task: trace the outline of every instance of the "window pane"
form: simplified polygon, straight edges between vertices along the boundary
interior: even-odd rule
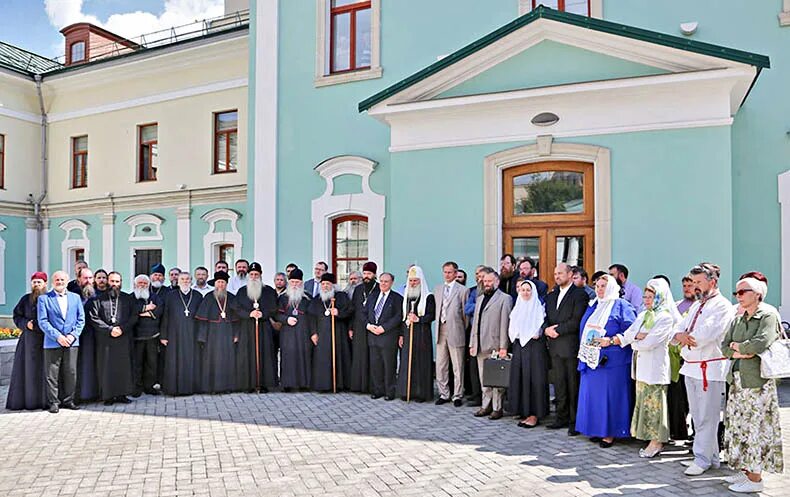
[[[226,168],[231,171],[236,169],[237,165],[237,151],[238,133],[231,133],[229,137],[230,151],[230,162]]]
[[[238,113],[235,111],[229,112],[217,114],[217,131],[221,131],[231,129],[236,129],[238,122]]]
[[[141,142],[153,141],[157,140],[157,136],[158,126],[156,125],[150,125],[141,127],[140,136]]]
[[[151,166],[153,170],[151,179],[156,179],[156,172],[159,166],[158,155],[158,144],[153,144],[149,146],[151,150],[150,152],[151,156]]]
[[[85,56],[85,42],[76,42],[71,45],[71,62],[78,62],[84,60]]]
[[[217,159],[217,171],[226,171],[227,169],[226,157],[227,157],[227,134],[221,134],[217,136]]]
[[[366,0],[332,0],[331,4],[332,8],[355,4],[356,3],[364,2]]]
[[[533,3],[535,7],[536,7],[542,4],[543,5],[550,8],[554,9],[558,9],[559,7],[559,0],[533,0]],[[566,4],[568,3],[566,0]]]
[[[86,136],[82,136],[84,137],[78,137],[73,139],[74,145],[74,151],[76,152],[80,152],[87,151],[88,137]]]
[[[514,215],[554,213],[582,213],[584,208],[583,195],[583,184],[584,174],[579,172],[559,171],[551,171],[547,172],[530,173],[513,178]]]
[[[557,264],[562,263],[566,263],[569,265],[580,266],[584,266],[584,236],[558,236],[556,239],[556,244]]]
[[[146,180],[150,180],[149,165],[150,167],[150,148],[147,146],[143,146],[141,150],[142,156],[142,175],[141,179],[145,181]]]
[[[0,135],[0,153],[1,155],[4,151],[4,143],[5,139],[4,135]]]
[[[356,11],[356,38],[355,67],[369,67],[371,64],[371,9]]]
[[[346,13],[333,16],[332,44],[333,52],[333,61],[331,69],[332,72],[341,71],[350,69],[350,23],[351,13]]]
[[[513,238],[513,254],[517,259],[523,257],[531,257],[536,263],[536,269],[539,268],[540,252],[540,237],[524,237],[522,238]]]
[[[589,15],[588,8],[588,0],[565,0],[565,11],[586,16]]]

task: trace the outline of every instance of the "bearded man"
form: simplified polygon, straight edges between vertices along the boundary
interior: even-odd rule
[[[197,340],[202,345],[203,362],[201,366],[201,377],[199,387],[199,392],[210,393],[226,393],[236,390],[236,356],[235,345],[239,342],[237,319],[232,311],[235,296],[227,291],[228,274],[223,271],[217,271],[214,276],[214,288],[213,292],[205,296],[199,307],[195,317],[198,322],[198,333]]]
[[[77,377],[77,389],[76,394],[80,403],[90,402],[98,398],[98,381],[96,375],[96,343],[95,332],[88,318],[80,336],[80,346],[78,350]],[[86,317],[89,312],[96,294],[94,283],[94,273],[87,267],[80,271],[78,279],[79,290]]]
[[[433,400],[433,341],[431,329],[431,324],[435,319],[436,311],[435,298],[428,288],[423,271],[420,266],[415,265],[409,269],[403,305],[403,312],[404,320],[399,339],[400,355],[400,368],[398,378],[398,395],[404,400],[408,398],[417,402]]]
[[[353,312],[349,299],[345,292],[335,292],[336,277],[331,273],[324,273],[321,277],[318,295],[311,301],[308,311],[313,320],[311,339],[314,346],[312,362],[312,378],[311,385],[314,390],[322,392],[332,391],[335,386],[337,391],[348,390],[351,364],[350,349],[347,339],[347,322]],[[335,381],[333,386],[333,356]]]
[[[153,387],[158,381],[160,323],[164,310],[163,300],[159,295],[151,293],[149,289],[150,281],[147,275],[142,274],[135,277],[133,293],[138,305],[138,318],[134,330],[134,370],[135,388],[134,397],[138,397],[144,392],[151,395],[160,395],[159,390]]]
[[[276,318],[281,325],[280,336],[280,374],[281,386],[285,392],[309,387],[311,378],[311,359],[310,352],[312,347],[309,336],[310,332],[310,320],[307,313],[310,302],[310,296],[304,291],[303,273],[299,268],[293,268],[289,275],[288,286],[284,294],[279,297],[278,304],[278,312]]]
[[[169,395],[189,395],[195,392],[199,375],[199,368],[200,360],[197,339],[197,323],[194,318],[203,299],[202,293],[198,290],[191,287],[191,277],[189,273],[183,271],[178,278],[178,289],[167,293],[164,303],[164,311],[160,328],[160,343],[163,347],[164,365],[162,376],[162,390]]]
[[[368,316],[368,302],[375,302],[378,297],[379,289],[376,278],[377,266],[375,262],[367,261],[362,267],[362,281],[354,290],[351,300],[351,305],[353,309],[353,314],[348,333],[351,343],[351,354],[352,360],[349,381],[349,389],[354,392],[368,393],[370,378],[368,342],[368,333],[366,329]]]

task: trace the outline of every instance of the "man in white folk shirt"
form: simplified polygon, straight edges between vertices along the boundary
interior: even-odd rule
[[[699,476],[709,469],[719,467],[718,429],[723,405],[728,362],[723,356],[720,345],[724,335],[734,316],[734,306],[719,292],[718,283],[721,269],[715,264],[703,262],[691,269],[690,273],[698,300],[691,306],[673,338],[673,343],[682,344],[681,355],[685,362],[679,371],[685,378],[689,409],[694,425],[695,433],[693,445],[694,461],[687,463],[686,476]]]

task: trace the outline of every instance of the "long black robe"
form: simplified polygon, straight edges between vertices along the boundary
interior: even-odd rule
[[[540,419],[546,417],[550,411],[548,372],[548,352],[546,346],[545,338],[542,334],[538,339],[530,339],[523,347],[519,339],[514,342],[512,348],[512,355],[508,394],[508,412],[524,417],[535,416]]]
[[[311,321],[307,313],[311,298],[305,294],[296,308],[289,305],[288,296],[284,294],[279,297],[277,319],[282,325],[279,335],[280,351],[280,378],[282,389],[294,389],[309,388],[311,379],[311,358],[312,344],[310,340]],[[288,317],[294,317],[298,320],[294,326],[288,325]]]
[[[353,315],[349,329],[354,331],[351,341],[352,359],[348,386],[351,391],[365,393],[369,391],[370,374],[369,367],[368,334],[366,327],[368,322],[368,302],[375,304],[379,294],[379,288],[377,283],[374,279],[369,285],[363,284],[358,285],[354,290],[351,302],[353,309]]]
[[[80,340],[78,349],[77,380],[76,395],[80,403],[89,402],[95,400],[99,397],[99,388],[97,375],[96,354],[96,335],[90,320],[87,317],[90,310],[96,297],[91,298],[83,301],[86,319],[85,325],[80,335]]]
[[[237,345],[236,375],[237,389],[244,391],[254,391],[259,384],[263,391],[273,388],[277,385],[277,359],[273,339],[273,330],[269,318],[275,316],[277,308],[277,299],[275,290],[268,285],[264,285],[258,303],[262,316],[258,321],[258,347],[260,371],[259,377],[256,381],[256,362],[255,339],[256,320],[250,317],[250,313],[254,310],[254,302],[248,297],[246,285],[238,289],[232,307],[238,321],[239,331],[239,341]]]
[[[332,361],[332,317],[324,315],[331,302],[323,302],[319,294],[310,302],[308,313],[312,319],[311,334],[318,333],[318,342],[313,349],[311,387],[317,391],[327,392],[333,390]],[[350,304],[350,300],[345,292],[335,292],[335,307],[338,311],[338,315],[334,318],[335,324],[335,367],[337,391],[347,390],[349,386],[350,371],[351,365],[350,349],[347,339],[348,319],[352,316],[353,309]]]
[[[213,292],[206,295],[198,308],[195,318],[198,323],[197,339],[202,345],[203,362],[201,366],[201,376],[197,391],[208,393],[222,393],[236,390],[236,357],[234,340],[238,339],[238,326],[232,310],[234,295],[228,292],[224,307],[226,317],[222,317],[218,301]]]
[[[43,348],[44,336],[38,325],[36,303],[30,300],[32,294],[28,293],[21,298],[13,311],[13,320],[17,328],[22,330],[15,352],[13,367],[6,402],[6,409],[13,410],[28,410],[43,409],[47,406],[45,391],[44,364],[44,353]],[[29,330],[27,326],[29,321],[33,321],[33,329]]]
[[[435,318],[435,301],[432,294],[428,294],[426,302],[425,312],[423,316],[419,316],[419,322],[415,323],[413,327],[414,344],[412,348],[411,385],[410,394],[410,400],[425,401],[433,399],[433,341],[431,329],[431,324]],[[398,377],[398,395],[403,399],[407,398],[407,393],[410,335],[408,322],[403,322],[402,330],[403,346],[400,352],[400,367]],[[412,302],[417,313],[420,298],[407,300],[406,305],[407,310],[411,308]]]
[[[168,292],[164,299],[164,311],[160,328],[160,339],[168,341],[167,345],[163,347],[164,367],[162,374],[162,391],[169,395],[189,395],[195,392],[198,384],[200,357],[198,353],[200,348],[197,341],[197,323],[195,317],[203,297],[201,293],[196,290],[192,290],[186,295],[179,290]]]
[[[116,303],[115,299],[111,299],[110,293],[106,292],[95,298],[90,309],[89,318],[95,332],[96,344],[97,375],[99,388],[99,395],[102,400],[111,400],[116,397],[130,395],[134,392],[132,343],[134,327],[137,320],[138,309],[136,299],[131,295],[121,292]],[[118,337],[111,337],[111,329],[116,326],[120,328],[123,333]],[[112,322],[111,306],[116,310],[115,323]]]

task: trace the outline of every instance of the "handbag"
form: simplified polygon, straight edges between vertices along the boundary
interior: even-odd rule
[[[762,378],[767,379],[774,379],[790,377],[790,340],[785,330],[782,330],[778,339],[766,350],[758,355],[761,359],[760,369]]]
[[[492,357],[484,359],[483,376],[483,387],[507,388],[509,385],[511,362],[511,356],[510,354],[505,358],[500,359],[495,351]]]

